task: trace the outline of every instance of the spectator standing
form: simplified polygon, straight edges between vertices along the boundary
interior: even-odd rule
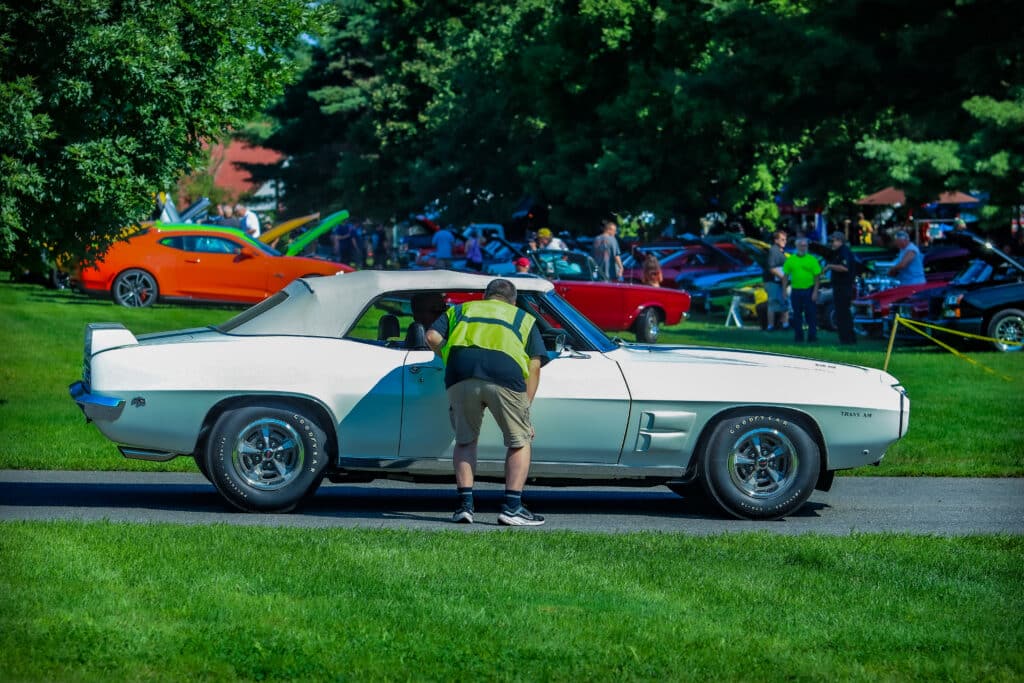
[[[257,239],[261,233],[261,223],[258,215],[243,204],[238,204],[235,208],[235,214],[239,217],[241,229],[245,231],[252,239]]]
[[[894,236],[896,245],[900,250],[897,262],[889,269],[888,274],[898,280],[901,285],[907,285],[922,284],[926,282],[922,255],[918,247],[911,241],[908,232],[899,229]]]
[[[481,242],[482,236],[478,236],[476,229],[472,229],[467,232],[467,239],[465,247],[466,255],[466,268],[478,272],[482,272],[483,268],[483,255]]]
[[[831,236],[831,245],[832,251],[827,260],[826,268],[830,273],[839,344],[844,345],[851,345],[856,343],[856,336],[854,332],[851,306],[854,292],[854,280],[856,272],[856,264],[852,251],[846,242],[845,235],[841,232],[834,232]]]
[[[560,238],[553,236],[552,232],[549,228],[545,227],[537,231],[537,248],[544,249],[549,249],[568,250],[567,246]]]
[[[860,244],[865,245],[869,245],[873,244],[873,236],[875,231],[871,222],[867,220],[862,212],[858,214],[858,221],[857,221]]]
[[[373,231],[371,239],[374,256],[374,269],[383,269],[387,268],[391,258],[391,248],[390,239],[387,231],[383,224],[377,224]]]
[[[620,248],[616,238],[617,226],[614,221],[608,220],[603,223],[603,232],[596,237],[592,249],[592,255],[596,262],[599,270],[608,280],[621,280],[623,271]]]
[[[435,249],[434,257],[436,267],[440,269],[450,268],[454,254],[455,238],[451,231],[446,227],[441,227],[434,235],[431,242]]]
[[[791,284],[791,296],[794,318],[791,324],[794,331],[794,340],[799,343],[804,341],[804,324],[807,324],[807,341],[813,343],[817,341],[817,304],[821,267],[816,257],[808,253],[808,239],[801,235],[796,240],[797,252],[786,259],[783,270],[785,276],[783,286]]]
[[[332,245],[335,261],[342,263],[350,264],[356,261],[355,254],[358,249],[355,226],[350,222],[346,221],[335,227],[332,233]]]
[[[663,275],[658,258],[653,254],[647,254],[644,259],[642,271],[643,271],[642,279],[642,283],[649,286],[660,287],[663,279]]]
[[[487,285],[483,301],[469,301],[451,308],[434,322],[427,334],[427,342],[444,363],[451,418],[456,434],[453,458],[459,505],[452,518],[455,523],[472,523],[474,519],[473,491],[478,443],[484,408],[489,409],[503,434],[506,451],[505,501],[497,520],[501,524],[515,526],[536,526],[544,523],[544,518],[529,511],[522,503],[522,494],[529,470],[534,432],[530,419],[530,407],[539,384],[541,364],[547,359],[547,353],[534,316],[516,306],[516,288],[508,279],[494,279]]]
[[[763,281],[767,296],[768,316],[767,332],[777,328],[785,330],[789,328],[789,303],[784,285],[785,276],[782,270],[787,258],[784,250],[787,242],[787,236],[784,230],[777,230],[772,237],[773,242],[770,248],[763,273]]]
[[[234,207],[227,203],[223,208],[223,218],[219,222],[220,225],[227,227],[241,228],[241,218],[236,215]]]

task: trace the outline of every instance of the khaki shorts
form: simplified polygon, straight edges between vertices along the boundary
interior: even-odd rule
[[[448,389],[451,422],[456,434],[456,445],[468,445],[478,439],[482,423],[484,409],[489,408],[503,435],[505,448],[520,448],[530,443],[532,431],[527,393],[513,391],[499,385],[476,378],[470,378],[459,382]]]

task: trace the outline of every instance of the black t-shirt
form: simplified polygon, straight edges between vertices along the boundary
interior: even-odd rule
[[[513,358],[503,352],[475,347],[455,347],[450,351],[446,365],[445,378],[446,387],[450,387],[464,379],[477,378],[500,385],[513,391],[526,392],[526,384],[521,368]],[[546,364],[548,358],[545,345],[536,322],[531,328],[526,344],[526,352],[529,357],[540,357],[542,364]],[[447,339],[449,332],[448,319],[447,315],[442,315],[430,327]]]
[[[844,290],[848,290],[852,289],[856,270],[856,264],[851,250],[848,245],[844,245],[837,250],[833,250],[828,254],[827,263],[845,266],[848,272],[842,272],[834,270],[831,271],[831,281],[833,289],[843,288]]]

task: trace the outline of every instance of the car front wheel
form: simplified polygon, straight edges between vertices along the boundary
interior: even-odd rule
[[[159,292],[157,283],[153,275],[144,270],[138,269],[128,269],[119,274],[115,279],[111,291],[114,302],[124,307],[147,307],[156,302]]]
[[[286,512],[292,510],[305,496],[310,495],[319,487],[328,463],[325,433],[315,420],[290,406],[273,404],[229,410],[219,417],[211,433],[206,452],[206,469],[219,492],[234,506],[245,511],[258,512]]]
[[[658,314],[654,309],[649,308],[642,311],[635,323],[635,331],[638,342],[645,343],[656,343],[658,338],[660,322]]]
[[[714,429],[700,464],[700,477],[707,495],[724,510],[735,517],[756,520],[780,518],[800,508],[814,490],[820,468],[820,452],[817,444],[805,428],[788,416],[759,411],[737,415],[721,421]]]
[[[992,342],[998,351],[1017,351],[1024,347],[1024,311],[1016,309],[1007,309],[996,314],[991,321],[987,332],[991,338],[1002,340],[998,342]]]

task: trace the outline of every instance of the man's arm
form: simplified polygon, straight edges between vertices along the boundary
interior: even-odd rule
[[[914,257],[913,252],[908,250],[900,260],[900,261],[892,266],[888,271],[890,275],[895,275],[899,271],[904,269],[910,264]]]
[[[536,392],[539,385],[541,366],[541,359],[535,356],[530,359],[528,369],[528,375],[526,379],[528,402],[532,404]]]
[[[426,341],[429,347],[436,353],[438,353],[445,340],[440,333],[433,329],[429,329],[426,333]]]

